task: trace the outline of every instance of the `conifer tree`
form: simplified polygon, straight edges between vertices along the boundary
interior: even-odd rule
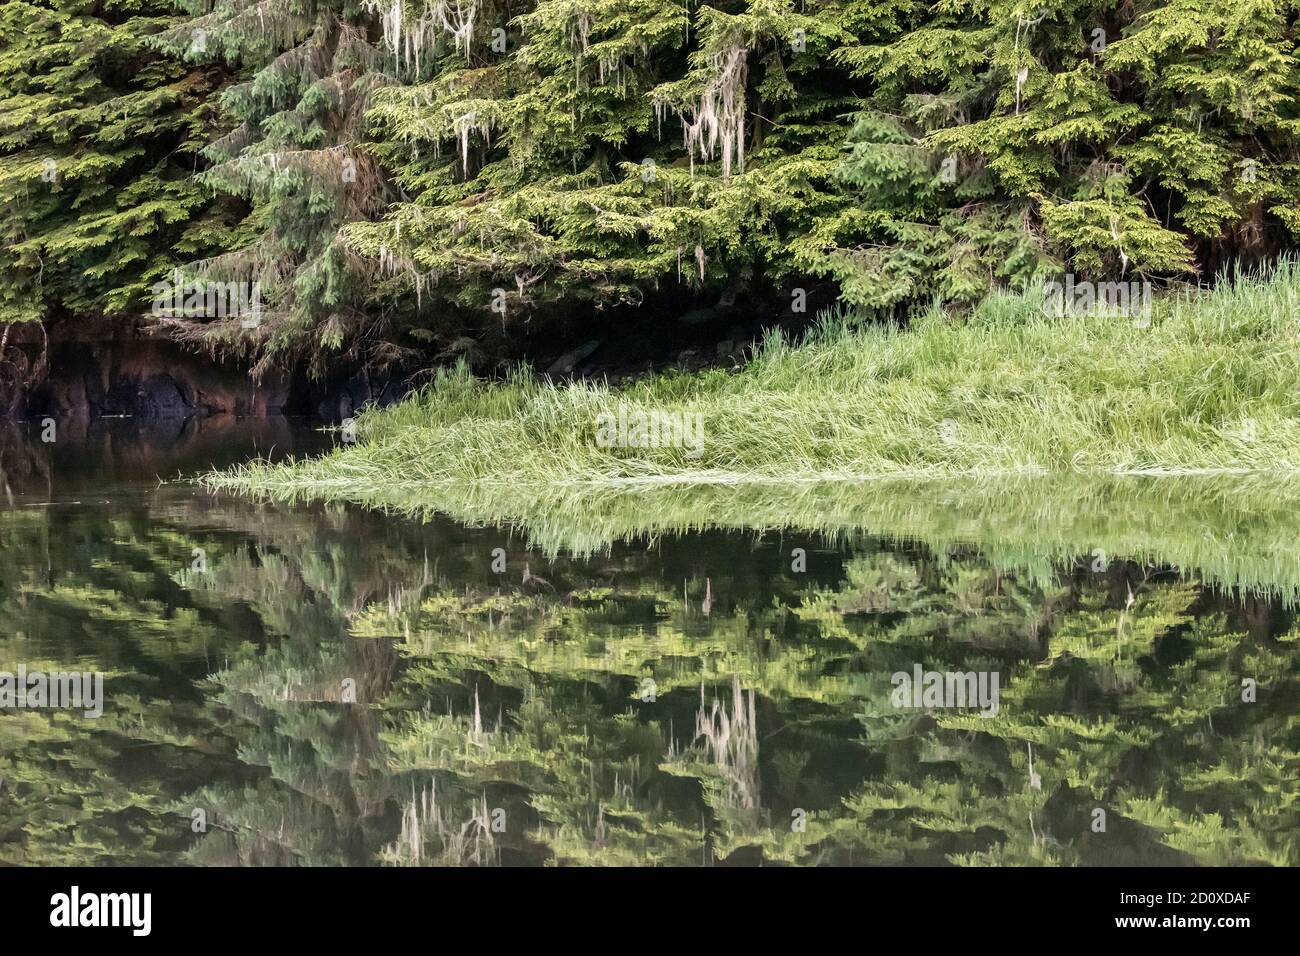
[[[39,377],[44,362],[8,345],[14,323],[39,323],[58,315],[107,316],[138,312],[148,306],[151,288],[180,260],[190,259],[225,240],[221,217],[209,214],[210,196],[192,177],[199,149],[208,137],[212,122],[209,96],[223,80],[219,70],[188,68],[149,49],[146,41],[176,18],[166,0],[112,0],[94,4],[79,0],[15,0],[0,6],[0,268],[1,388],[20,389]]]
[[[819,286],[854,310],[905,310],[933,298],[973,302],[991,287],[1069,270],[1089,279],[1207,280],[1227,264],[1264,259],[1293,247],[1300,220],[1295,9],[1276,0],[1253,0],[1207,9],[1191,0],[992,0],[923,6],[903,0],[754,0],[731,4],[664,0],[177,0],[187,19],[163,25],[155,0],[116,0],[92,17],[74,0],[8,3],[1,26],[12,38],[0,62],[0,201],[20,211],[5,222],[16,278],[3,280],[5,315],[39,315],[37,286],[78,311],[124,309],[185,252],[192,278],[255,285],[264,304],[257,322],[238,316],[175,317],[166,322],[180,340],[255,357],[254,372],[307,359],[316,373],[339,361],[384,366],[463,334],[514,336],[521,322],[547,309],[630,307],[681,289],[725,307],[746,295],[780,313],[793,293]],[[220,95],[221,130],[211,129],[203,167],[190,155],[199,99],[213,109],[219,65],[242,75]],[[247,204],[239,231],[219,235],[203,212],[204,187]],[[52,196],[74,184],[90,191],[65,206]],[[61,182],[40,181],[45,159],[53,157]],[[199,174],[188,184],[168,176],[184,164]],[[106,253],[115,235],[126,254]],[[165,224],[177,237],[157,243]]]
[[[463,52],[444,55],[431,82],[394,85],[377,92],[371,114],[379,141],[376,150],[410,195],[378,223],[357,223],[345,232],[351,246],[427,294],[506,324],[545,303],[634,304],[666,285],[708,290],[730,302],[739,292],[799,274],[810,252],[796,243],[847,201],[834,176],[843,137],[839,114],[853,105],[845,84],[826,81],[827,53],[846,37],[839,6],[764,0],[734,13],[713,5],[690,6],[673,0],[547,0],[507,20],[510,11],[484,7],[475,18]]]
[[[1294,14],[1288,7],[1266,0],[1214,6],[1178,0],[1131,3],[1061,0],[1034,4],[997,0],[958,7],[887,4],[898,27],[884,39],[838,50],[834,57],[877,87],[854,122],[843,178],[856,188],[865,206],[857,221],[869,224],[869,241],[839,245],[830,268],[851,302],[876,306],[922,295],[975,299],[994,281],[1024,281],[1036,272],[1069,269],[1091,278],[1211,274],[1235,258],[1253,259],[1294,242],[1297,173],[1297,70],[1293,54]]]
[[[396,46],[441,29],[455,34],[429,81],[393,84],[377,92],[370,113],[377,155],[408,194],[379,221],[356,222],[343,231],[348,246],[427,297],[509,321],[549,302],[639,303],[650,292],[673,284],[721,293],[724,304],[740,289],[759,289],[777,305],[776,287],[831,280],[844,303],[857,308],[908,306],[932,297],[973,302],[993,284],[1018,284],[1067,269],[1095,279],[1209,277],[1227,261],[1273,253],[1294,243],[1296,70],[1288,42],[1294,16],[1270,0],[1207,12],[1181,0],[1126,4],[1091,0],[920,7],[899,0],[690,6],[666,0],[540,2],[514,18],[486,3],[455,6],[398,4],[388,18]]]
[[[307,356],[318,371],[327,356],[356,345],[364,332],[374,333],[374,314],[366,309],[371,264],[355,255],[339,241],[339,229],[350,221],[377,218],[393,195],[372,157],[359,148],[364,138],[364,112],[374,89],[398,78],[419,76],[421,51],[416,47],[401,54],[373,43],[379,18],[376,3],[347,0],[221,0],[184,4],[195,16],[166,34],[159,44],[197,62],[224,61],[242,72],[242,81],[222,91],[221,106],[234,128],[205,151],[213,165],[198,178],[215,189],[245,198],[252,206],[239,244],[192,265],[189,273],[202,280],[247,282],[257,288],[265,306],[255,324],[234,316],[170,320],[176,337],[216,350],[256,354],[255,375],[277,361],[284,364]],[[379,339],[362,357],[377,365],[395,357],[393,348]],[[390,34],[396,28],[385,19],[383,29]]]

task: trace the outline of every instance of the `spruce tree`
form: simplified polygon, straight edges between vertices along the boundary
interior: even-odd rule
[[[843,134],[839,115],[853,106],[847,86],[827,73],[829,50],[846,38],[839,6],[764,0],[738,12],[665,0],[550,1],[510,17],[511,10],[482,7],[463,48],[446,52],[430,82],[388,86],[375,94],[376,150],[410,195],[379,222],[355,224],[345,232],[351,246],[427,296],[510,326],[546,303],[636,304],[658,288],[685,287],[733,300],[736,294],[806,273],[805,261],[817,255],[799,242],[849,202],[835,177]]]
[[[1204,12],[1185,2],[999,2],[919,7],[898,0],[689,6],[667,0],[538,3],[520,14],[488,4],[394,5],[387,20],[391,45],[431,43],[439,58],[431,81],[394,83],[376,92],[371,110],[373,151],[407,194],[379,221],[358,221],[343,230],[346,243],[423,301],[434,300],[509,324],[548,303],[636,304],[655,289],[682,285],[733,300],[737,290],[755,289],[776,307],[784,290],[830,279],[843,302],[857,308],[904,308],[931,297],[974,302],[994,284],[1024,284],[1039,275],[1071,270],[1091,280],[1209,278],[1226,262],[1272,254],[1294,243],[1296,168],[1293,14],[1268,1]],[[454,33],[454,44],[438,43],[439,31]]]
[[[159,39],[160,46],[200,63],[224,62],[241,71],[241,81],[223,90],[220,104],[233,129],[205,150],[212,164],[198,179],[217,190],[244,198],[251,206],[239,243],[216,256],[191,264],[190,274],[201,280],[246,282],[256,286],[264,303],[259,322],[249,323],[237,316],[173,319],[168,323],[177,337],[217,351],[249,352],[256,356],[255,375],[272,365],[307,359],[316,372],[346,347],[354,350],[367,332],[365,350],[350,353],[375,365],[397,356],[373,324],[380,316],[365,307],[374,264],[357,256],[340,241],[340,229],[348,222],[378,218],[394,195],[372,157],[362,149],[365,110],[374,89],[398,78],[419,76],[421,50],[401,54],[374,43],[380,18],[373,3],[348,0],[219,0],[184,4],[194,16]]]
[[[969,303],[994,286],[1067,271],[1096,280],[1193,280],[1294,247],[1300,179],[1293,8],[1266,0],[1204,10],[1190,0],[996,0],[920,6],[905,0],[759,0],[730,4],[641,0],[178,0],[189,16],[150,41],[164,56],[146,57],[140,42],[161,26],[151,0],[120,0],[92,18],[70,0],[6,5],[4,27],[14,39],[0,62],[1,200],[26,206],[6,222],[19,278],[4,281],[6,315],[37,315],[35,288],[64,280],[71,309],[120,309],[173,264],[145,252],[164,221],[180,234],[168,253],[190,250],[188,277],[255,284],[265,305],[257,323],[235,316],[174,316],[166,322],[182,341],[256,356],[255,371],[305,360],[316,373],[339,361],[382,366],[469,334],[512,337],[543,310],[622,307],[619,322],[658,313],[625,308],[678,289],[725,307],[746,296],[776,314],[818,287],[855,310],[905,310],[934,298]],[[211,100],[219,64],[242,75],[220,95],[221,122],[194,183],[144,173],[154,135],[194,131],[176,87]],[[202,214],[203,188],[244,201],[247,212],[238,231],[217,236]],[[129,91],[155,126],[122,126],[108,116]],[[47,151],[70,153],[61,185],[39,181]],[[73,182],[99,190],[64,208],[50,197]],[[114,43],[50,42],[75,31],[105,30]],[[196,167],[188,138],[167,155]],[[119,233],[128,241],[110,257],[102,237]],[[135,208],[155,216],[155,225],[139,228]]]
[[[176,18],[166,0],[110,0],[101,4],[77,0],[14,0],[0,7],[0,277],[0,362],[11,399],[41,376],[45,358],[9,346],[15,323],[41,323],[59,315],[114,316],[147,310],[154,285],[177,264],[226,241],[222,219],[210,211],[210,194],[192,178],[199,151],[214,123],[209,97],[223,80],[219,70],[188,68],[151,50],[146,42]]]
[[[836,51],[835,58],[876,87],[854,124],[843,179],[858,189],[870,225],[868,241],[839,248],[833,268],[851,302],[872,306],[923,295],[975,299],[994,281],[1024,281],[1039,271],[1073,270],[1089,278],[1201,276],[1208,279],[1223,265],[1295,244],[1297,177],[1297,70],[1293,53],[1294,13],[1271,0],[1208,6],[1183,0],[1130,3],[1063,0],[1030,5],[1007,1],[932,7],[891,4],[897,26],[887,37]]]

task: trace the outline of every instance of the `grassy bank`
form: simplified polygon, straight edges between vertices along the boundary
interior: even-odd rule
[[[1107,316],[1054,317],[1043,314],[1040,294],[994,295],[970,319],[955,321],[934,311],[904,331],[829,323],[801,344],[770,336],[738,373],[662,374],[616,390],[597,383],[558,385],[520,374],[506,382],[483,382],[461,369],[445,371],[420,394],[400,406],[360,416],[357,444],[317,460],[245,469],[208,478],[211,486],[266,492],[407,488],[469,482],[638,484],[1015,475],[1069,471],[1120,474],[1294,471],[1300,464],[1300,271],[1292,262],[1267,279],[1225,284],[1197,298],[1157,299],[1148,324]],[[602,448],[596,437],[601,414],[615,415],[697,415],[703,431],[698,455],[683,447]]]

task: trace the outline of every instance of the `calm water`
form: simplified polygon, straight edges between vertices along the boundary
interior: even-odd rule
[[[955,499],[938,512],[918,506],[927,492],[899,490],[879,517],[774,529],[771,508],[807,516],[809,502],[711,502],[679,532],[645,526],[663,498],[636,500],[626,534],[574,503],[505,527],[468,527],[434,514],[415,520],[345,504],[289,506],[213,495],[176,478],[253,457],[316,453],[333,439],[283,422],[65,425],[52,445],[40,442],[39,427],[9,429],[0,440],[0,669],[102,671],[107,701],[100,719],[58,709],[11,709],[0,714],[0,863],[99,864],[1114,864],[1300,864],[1300,657],[1292,605],[1300,573],[1285,517],[1232,501],[1143,494],[1140,507],[1104,506],[1114,528],[1092,531],[1098,507],[1085,494],[1020,503],[1008,512]],[[899,707],[897,678],[920,671],[998,681],[996,699]]]

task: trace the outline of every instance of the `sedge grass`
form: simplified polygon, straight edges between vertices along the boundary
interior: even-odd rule
[[[958,323],[934,310],[903,331],[835,322],[796,345],[773,334],[739,373],[661,374],[616,390],[592,381],[561,385],[520,373],[503,382],[478,381],[461,368],[446,370],[425,390],[397,407],[363,413],[357,424],[359,441],[318,459],[275,464],[259,462],[204,477],[209,487],[289,499],[347,500],[409,513],[441,511],[469,524],[511,524],[547,551],[594,552],[618,540],[707,527],[802,528],[837,536],[866,532],[918,538],[940,550],[955,542],[978,544],[1003,566],[1047,570],[1051,563],[1096,551],[1197,571],[1218,585],[1282,592],[1293,601],[1300,582],[1300,340],[1300,269],[1285,262],[1269,277],[1221,283],[1213,292],[1157,301],[1149,325],[1098,315],[1048,317],[1035,293],[994,295],[969,319]],[[683,448],[601,448],[595,440],[598,415],[626,409],[701,414],[704,424],[703,453],[692,459]]]
[[[1158,474],[1296,472],[1300,465],[1300,267],[1286,262],[1267,278],[1223,282],[1213,292],[1156,301],[1148,325],[1101,314],[1058,317],[1043,314],[1038,293],[992,295],[970,319],[957,322],[934,309],[903,330],[829,321],[799,344],[771,334],[740,372],[663,373],[617,389],[598,382],[554,383],[522,372],[500,382],[478,380],[461,367],[445,370],[423,391],[396,407],[365,412],[357,419],[358,442],[317,460],[274,464],[259,463],[206,478],[211,486],[253,491],[351,487],[359,490],[469,482],[619,484],[783,482],[1061,473]],[[595,439],[600,414],[617,415],[620,405],[630,414],[699,415],[704,428],[700,455],[680,447],[602,448]]]

